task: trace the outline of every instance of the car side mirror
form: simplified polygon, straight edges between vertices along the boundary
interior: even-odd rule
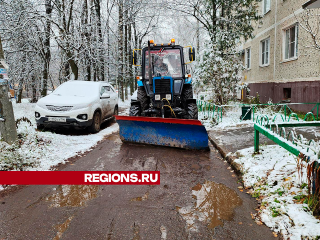
[[[103,99],[110,98],[110,94],[108,93],[103,93],[100,98],[101,99]]]

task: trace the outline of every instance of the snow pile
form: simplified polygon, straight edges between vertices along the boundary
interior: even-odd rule
[[[233,106],[235,107],[223,107],[223,111],[222,118],[221,120],[221,113],[219,109],[219,113],[215,112],[213,118],[213,113],[212,111],[208,112],[209,111],[203,112],[199,111],[198,116],[199,120],[203,123],[207,130],[216,129],[223,129],[233,127],[246,127],[253,126],[254,124],[252,120],[246,121],[242,121],[240,120],[241,112],[241,108],[237,106]]]
[[[36,124],[34,116],[34,110],[35,104],[32,104],[25,100],[20,104],[13,103],[14,112],[16,120],[17,119],[24,117],[30,120],[30,122],[25,121],[21,121],[18,127],[17,131],[19,138],[18,142],[14,145],[10,146],[4,142],[0,142],[0,160],[0,170],[48,170],[52,167],[60,163],[64,163],[68,158],[75,156],[80,155],[89,150],[106,136],[119,130],[117,124],[102,130],[98,134],[81,135],[73,136],[53,133],[51,132],[40,132],[36,130]]]
[[[244,185],[248,191],[253,197],[257,198],[261,205],[259,212],[255,217],[257,222],[263,222],[274,231],[282,234],[285,239],[318,239],[320,236],[320,221],[314,217],[309,208],[313,205],[308,205],[308,200],[307,181],[307,175],[306,171],[307,163],[302,162],[302,169],[299,173],[298,166],[297,158],[286,150],[281,147],[276,145],[266,146],[261,147],[261,154],[253,155],[254,151],[253,147],[237,151],[234,156],[241,156],[234,161],[241,165],[242,169]]]

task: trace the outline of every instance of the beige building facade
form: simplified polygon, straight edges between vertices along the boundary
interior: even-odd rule
[[[303,0],[263,0],[259,4],[259,11],[261,11],[262,18],[260,22],[255,25],[254,38],[244,43],[243,47],[245,68],[243,82],[248,84],[250,91],[249,95],[254,96],[258,93],[262,102],[266,102],[270,100],[275,103],[282,102],[300,103],[309,102],[320,102],[320,50],[315,50],[310,47],[310,37],[308,32],[298,23],[302,23],[301,17],[305,13],[301,6],[307,1]],[[296,110],[309,111],[308,106],[301,106]]]

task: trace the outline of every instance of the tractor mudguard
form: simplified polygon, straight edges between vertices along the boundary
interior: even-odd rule
[[[186,104],[192,103],[197,104],[196,99],[187,99],[186,102]]]

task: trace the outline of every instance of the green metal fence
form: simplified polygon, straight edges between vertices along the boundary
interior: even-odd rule
[[[199,113],[202,113],[205,117],[214,119],[218,122],[223,122],[223,113],[227,112],[227,109],[232,107],[235,108],[249,107],[245,115],[239,116],[241,121],[245,118],[247,114],[252,114],[252,121],[255,121],[259,113],[259,109],[268,108],[272,108],[278,115],[275,117],[279,117],[284,121],[289,121],[293,117],[298,120],[299,120],[298,114],[293,111],[291,106],[298,105],[310,105],[310,111],[304,115],[303,120],[307,120],[310,116],[314,120],[319,121],[319,107],[320,103],[279,103],[257,104],[243,104],[221,105],[216,105],[216,104],[201,100],[197,100],[197,104]]]
[[[309,163],[308,168],[308,179],[309,189],[312,189],[312,194],[319,194],[320,188],[320,182],[316,180],[319,176],[319,148],[316,150],[311,148],[311,144],[318,145],[313,139],[309,140],[305,139],[306,142],[303,142],[302,136],[295,136],[295,134],[292,130],[286,134],[286,128],[289,127],[312,127],[310,126],[320,127],[320,121],[315,121],[315,117],[313,115],[313,121],[308,122],[304,121],[296,122],[288,122],[284,119],[283,123],[277,124],[273,120],[269,121],[268,116],[260,116],[256,121],[254,125],[254,150],[257,154],[259,151],[259,135],[261,134],[265,136],[296,156],[301,160]],[[290,115],[288,118],[290,119]]]

